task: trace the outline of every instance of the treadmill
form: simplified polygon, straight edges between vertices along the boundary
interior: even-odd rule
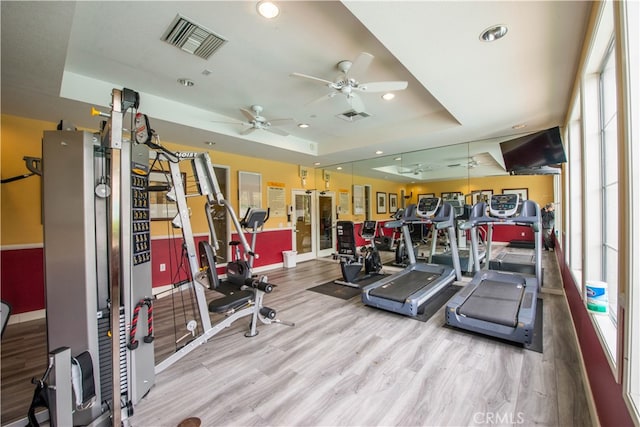
[[[440,198],[422,198],[417,205],[413,204],[408,206],[405,210],[401,225],[404,242],[411,248],[410,224],[430,224],[438,230],[444,229],[448,231],[454,255],[453,260],[454,268],[428,263],[417,263],[413,251],[408,251],[410,264],[402,270],[364,287],[362,291],[362,302],[367,305],[408,316],[414,316],[418,314],[419,307],[444,288],[456,280],[461,280],[460,264],[457,255],[457,246],[455,238],[454,210],[448,202],[440,206]]]
[[[513,225],[530,225],[534,229],[536,262],[534,275],[527,275],[520,273],[489,270],[480,270],[479,261],[475,258],[477,272],[471,282],[450,299],[445,308],[445,317],[447,325],[523,344],[527,346],[532,342],[536,316],[536,305],[541,282],[541,256],[540,239],[541,223],[540,208],[535,202],[528,200],[523,202],[523,215],[515,217],[520,196],[516,195],[492,195],[489,207],[490,216],[486,216],[486,203],[481,202],[474,205],[469,221],[462,226],[468,230],[486,223],[488,226]],[[478,239],[472,232],[471,251],[477,251]]]

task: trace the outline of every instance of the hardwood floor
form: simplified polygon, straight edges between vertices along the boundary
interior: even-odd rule
[[[155,386],[136,407],[130,423],[134,426],[174,426],[187,417],[200,417],[203,426],[274,425],[361,425],[422,425],[447,426],[497,424],[564,426],[587,426],[596,424],[589,414],[571,321],[563,295],[544,291],[544,353],[538,353],[483,336],[445,327],[443,314],[437,314],[425,323],[363,305],[357,296],[347,301],[305,290],[340,276],[338,264],[317,260],[297,264],[294,269],[279,269],[268,272],[269,281],[279,286],[265,298],[265,305],[278,309],[278,318],[296,323],[295,328],[279,324],[260,325],[258,337],[244,338],[249,322],[240,320],[157,376]],[[2,342],[2,424],[24,415],[33,389],[28,382],[31,376],[41,376],[46,360],[44,320],[9,326]],[[183,335],[189,314],[179,315],[175,333],[171,316],[177,304],[168,297],[158,300],[155,307],[156,325],[156,358],[161,359],[173,351],[175,338]],[[556,287],[560,279],[552,253],[545,253],[545,286]],[[18,383],[26,383],[28,392],[23,408],[19,410]],[[38,354],[38,340],[42,348]]]

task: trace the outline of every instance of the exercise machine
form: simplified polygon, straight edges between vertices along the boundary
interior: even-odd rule
[[[462,208],[462,214],[457,216],[455,221],[457,234],[458,252],[458,256],[463,273],[471,275],[476,271],[475,268],[474,254],[467,245],[467,233],[475,233],[480,244],[480,228],[474,227],[469,230],[463,230],[461,225],[468,220],[471,209],[466,209],[467,205]],[[452,250],[445,250],[441,252],[436,252],[436,247],[435,242],[432,242],[431,253],[430,252],[429,262],[446,265],[453,266]],[[483,247],[478,248],[477,254],[481,266],[485,263],[487,250]],[[460,210],[456,208],[456,213]]]
[[[493,226],[528,224],[534,229],[536,262],[535,275],[531,276],[519,273],[488,270],[480,270],[478,258],[474,257],[477,272],[471,281],[448,302],[445,309],[446,324],[455,327],[523,344],[525,347],[531,344],[536,320],[536,309],[538,294],[542,279],[540,242],[541,220],[539,205],[532,201],[524,201],[520,217],[516,215],[519,199],[519,195],[492,195],[489,207],[489,216],[486,215],[486,203],[481,202],[474,205],[469,221],[462,227],[469,229],[485,224],[488,226],[488,238],[490,242]],[[475,253],[478,249],[478,238],[472,233],[471,249]]]
[[[402,270],[364,287],[362,294],[362,302],[366,305],[409,316],[416,316],[421,306],[440,291],[455,281],[461,279],[460,263],[457,259],[457,248],[455,238],[454,211],[451,205],[447,203],[440,206],[440,198],[423,198],[416,204],[409,205],[405,210],[401,225],[405,244],[411,245],[410,225],[415,224],[421,225],[430,224],[437,230],[446,230],[450,236],[454,259],[454,268],[440,265],[425,263],[417,263],[413,251],[408,251],[410,264]]]
[[[393,227],[391,231],[391,235],[388,236],[384,234],[384,228],[387,228],[382,224],[378,223],[379,230],[376,235],[374,239],[374,243],[376,247],[379,251],[395,251],[401,232],[400,227]],[[398,209],[391,217],[393,221],[396,221],[402,217],[404,209]]]
[[[373,243],[376,235],[377,225],[377,221],[368,220],[363,222],[360,233],[361,238],[365,241],[365,245],[358,250],[355,239],[354,223],[351,221],[338,221],[336,225],[337,233],[337,241],[338,251],[333,257],[340,260],[340,264],[343,280],[339,280],[333,281],[337,284],[359,288],[358,282],[379,274],[382,268],[382,264],[378,250]],[[364,274],[361,273],[364,266]]]
[[[247,213],[245,226],[242,225],[229,201],[224,198],[215,174],[210,156],[207,152],[168,153],[158,152],[161,161],[168,161],[173,188],[167,195],[174,199],[178,208],[178,213],[171,223],[181,229],[184,243],[185,254],[191,279],[180,288],[188,287],[194,291],[203,332],[156,366],[156,373],[161,372],[241,318],[250,317],[249,329],[245,334],[246,338],[258,335],[258,323],[266,324],[279,323],[294,327],[293,323],[276,319],[276,310],[262,305],[265,295],[271,292],[275,285],[269,283],[266,276],[256,277],[245,277],[243,283],[237,276],[235,284],[240,285],[232,292],[224,292],[220,287],[216,264],[217,238],[210,213],[214,205],[223,206],[232,222],[239,239],[239,245],[250,259],[258,256],[246,240],[243,230],[251,227],[256,233],[267,217],[267,211],[256,209]],[[200,253],[197,254],[180,166],[181,162],[189,162],[196,179],[199,195],[206,196],[205,209],[209,222],[210,240],[213,244],[206,242],[199,243]],[[225,315],[223,319],[214,324],[211,322],[210,313]],[[207,298],[206,289],[216,291],[215,299]],[[252,264],[248,263],[249,271]],[[255,232],[253,243],[255,247]]]
[[[48,370],[36,384],[37,395],[48,403],[51,426],[88,425],[119,425],[131,415],[134,405],[147,394],[155,382],[153,329],[150,311],[140,310],[139,324],[151,327],[135,348],[129,346],[134,315],[139,302],[151,297],[150,212],[148,188],[149,146],[139,142],[133,132],[124,132],[125,115],[131,110],[131,129],[140,125],[136,112],[139,105],[139,93],[129,89],[112,89],[111,112],[96,114],[109,119],[102,122],[100,133],[60,130],[43,132],[42,156],[43,213],[47,343],[49,355]]]

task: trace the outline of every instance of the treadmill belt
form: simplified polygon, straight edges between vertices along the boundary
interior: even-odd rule
[[[505,256],[499,259],[504,263],[527,264],[535,264],[535,257],[532,255],[527,255],[510,253]]]
[[[439,274],[413,270],[389,282],[370,291],[369,294],[373,296],[404,303],[407,298],[437,281],[442,276]]]
[[[462,305],[459,310],[460,314],[468,317],[513,327],[517,325],[517,317],[520,306],[520,302],[524,293],[525,288],[524,283],[513,283],[491,280],[484,280],[480,284],[466,301]]]

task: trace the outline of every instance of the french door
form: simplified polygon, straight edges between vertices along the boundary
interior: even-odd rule
[[[292,219],[293,235],[292,242],[293,250],[297,252],[297,261],[303,261],[331,255],[335,250],[335,229],[334,225],[335,211],[335,195],[331,192],[320,192],[313,190],[293,190],[292,195],[293,214]]]

